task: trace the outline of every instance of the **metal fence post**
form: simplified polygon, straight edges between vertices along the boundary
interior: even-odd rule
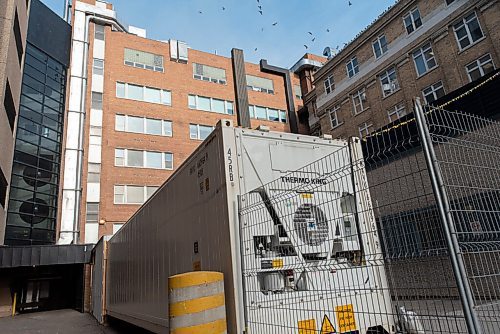
[[[480,323],[474,310],[474,302],[467,276],[463,259],[459,256],[460,248],[456,235],[455,226],[448,205],[447,196],[433,146],[431,136],[425,118],[424,112],[419,97],[415,102],[415,113],[419,134],[433,189],[434,194],[439,211],[450,255],[451,263],[462,303],[465,319],[469,333],[474,334],[482,334]]]

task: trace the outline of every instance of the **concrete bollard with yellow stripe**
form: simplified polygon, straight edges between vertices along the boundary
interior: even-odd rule
[[[225,306],[224,282],[222,273],[212,272],[196,271],[172,276],[169,279],[169,325],[171,334],[220,334],[227,333],[227,328]]]

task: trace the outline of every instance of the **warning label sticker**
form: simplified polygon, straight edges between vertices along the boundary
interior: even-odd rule
[[[336,333],[336,331],[333,325],[327,315],[325,313],[322,323],[321,332],[319,333],[323,334],[327,334]]]
[[[349,305],[336,306],[335,311],[337,318],[337,323],[339,327],[339,330],[341,333],[354,330],[356,329],[356,325],[353,306],[352,304],[347,304]]]

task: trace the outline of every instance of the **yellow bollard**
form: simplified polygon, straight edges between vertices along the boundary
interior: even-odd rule
[[[222,273],[214,272],[197,271],[171,276],[169,280],[169,326],[171,334],[223,334],[227,333],[227,328],[225,306],[224,282]]]
[[[16,316],[15,315],[16,306],[17,298],[17,292],[15,292],[14,295],[12,309],[12,317]]]

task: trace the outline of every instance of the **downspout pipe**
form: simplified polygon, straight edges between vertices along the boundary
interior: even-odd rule
[[[283,68],[269,65],[265,59],[260,59],[260,68],[262,72],[279,75],[283,77],[285,81],[285,90],[286,98],[288,113],[288,117],[290,128],[291,133],[298,133],[298,121],[296,112],[295,108],[294,99],[293,89],[291,79],[291,74],[290,70]]]
[[[83,166],[84,136],[86,105],[86,96],[88,81],[88,62],[89,40],[89,30],[90,22],[99,23],[106,25],[111,25],[121,32],[128,32],[126,28],[115,19],[104,18],[94,13],[86,12],[86,19],[84,31],[84,50],[82,62],[82,82],[80,94],[79,128],[76,167],[76,185],[74,190],[75,194],[75,198],[73,222],[72,231],[62,230],[60,232],[59,244],[66,244],[71,243],[76,245],[79,241],[79,236],[80,232],[79,228],[80,212],[80,208],[82,200],[82,178]],[[71,239],[64,237],[67,233],[71,233]],[[69,151],[74,149],[67,148],[64,150]],[[62,189],[66,191],[71,189]]]

